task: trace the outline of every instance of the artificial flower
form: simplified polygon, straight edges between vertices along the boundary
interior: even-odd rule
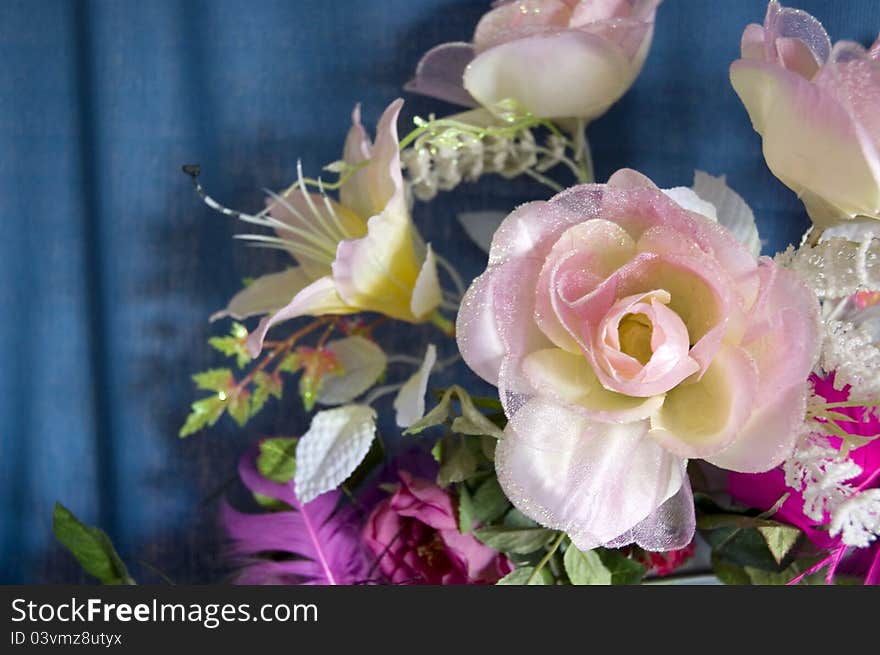
[[[478,23],[472,43],[450,43],[437,46],[426,54],[418,65],[415,78],[406,89],[467,106],[482,105],[491,109],[502,101],[513,99],[524,109],[541,118],[577,118],[589,120],[601,115],[627,91],[640,71],[651,44],[656,9],[661,0],[517,0],[497,3]]]
[[[579,549],[635,543],[649,551],[662,551],[685,547],[694,533],[694,509],[685,469],[688,458],[701,458],[727,469],[757,473],[775,467],[791,452],[805,413],[807,377],[817,359],[820,341],[818,300],[797,275],[753,254],[718,223],[679,204],[702,209],[706,202],[679,193],[677,202],[635,171],[621,170],[604,185],[580,185],[545,201],[526,203],[506,218],[493,237],[487,270],[473,282],[463,300],[457,323],[458,346],[470,368],[497,387],[509,421],[496,450],[496,468],[503,490],[518,509],[545,526],[566,531]]]
[[[833,436],[814,436],[803,452],[797,452],[793,460],[764,473],[754,474],[729,473],[728,489],[733,499],[766,512],[785,497],[776,510],[772,519],[798,527],[813,545],[832,554],[828,574],[829,579],[838,571],[864,577],[867,584],[880,584],[880,543],[875,540],[847,554],[847,535],[834,530],[834,516],[849,498],[880,486],[880,439],[876,439],[845,454],[840,452],[841,439]],[[853,435],[871,437],[880,433],[880,420],[864,407],[854,406],[837,409],[845,419],[838,422],[839,427]],[[834,373],[824,377],[812,375],[810,379],[816,394],[831,403],[849,400],[849,388],[836,389]],[[814,422],[812,432],[821,435],[822,427]]]
[[[405,471],[399,471],[400,484],[394,495],[386,499],[374,509],[367,522],[364,532],[364,539],[378,560],[379,569],[391,584],[441,584],[494,583],[513,569],[504,556],[480,542],[471,534],[462,534],[459,530],[452,499],[445,491],[429,480],[415,477]]]
[[[852,41],[842,41],[833,46],[821,23],[806,12],[784,7],[774,0],[769,5],[763,26],[751,23],[742,36],[742,58],[733,63],[730,70],[732,85],[748,110],[754,129],[762,135],[764,156],[771,171],[800,197],[814,223],[822,227],[858,217],[880,219],[880,48],[880,38],[869,51]]]
[[[695,547],[693,541],[683,548],[664,552],[660,552],[640,551],[635,558],[646,567],[647,572],[662,577],[669,576],[694,557]]]
[[[421,322],[430,318],[442,299],[434,256],[429,245],[425,246],[412,222],[407,208],[401,171],[396,123],[403,101],[398,99],[385,110],[378,124],[375,143],[371,143],[360,121],[359,107],[355,107],[342,158],[351,172],[342,182],[338,203],[323,194],[308,194],[301,184],[283,196],[276,196],[267,211],[276,222],[278,238],[268,237],[271,242],[280,242],[299,263],[297,267],[258,278],[233,298],[225,311],[218,314],[241,318],[258,314],[267,314],[246,341],[252,356],[258,355],[268,329],[279,322],[306,315],[350,314],[365,311],[378,312],[402,321]]]

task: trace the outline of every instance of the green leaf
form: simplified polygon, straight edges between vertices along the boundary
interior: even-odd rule
[[[549,585],[553,583],[552,573],[545,568],[529,582],[535,567],[527,566],[516,569],[499,580],[495,585]]]
[[[294,478],[296,467],[295,455],[298,439],[292,438],[277,437],[264,440],[259,445],[259,453],[257,461],[258,470],[263,477],[271,481],[279,483],[286,483]]]
[[[451,402],[452,388],[445,391],[437,405],[424,415],[421,419],[417,421],[404,431],[404,435],[415,435],[429,428],[444,424],[449,416]]]
[[[458,520],[459,530],[463,535],[471,532],[474,522],[474,509],[472,497],[465,484],[461,484],[457,487],[459,492],[458,499]]]
[[[244,368],[252,359],[246,348],[245,341],[248,335],[247,329],[239,323],[233,323],[229,336],[209,338],[208,344],[223,354],[229,357],[235,357],[238,368]]]
[[[773,527],[781,526],[782,524],[768,519],[735,514],[713,514],[699,516],[697,520],[697,527],[702,530],[713,530],[721,528],[733,527],[738,528],[750,528]]]
[[[494,549],[503,552],[509,552],[517,554],[527,554],[535,551],[545,546],[557,535],[556,531],[543,528],[510,528],[498,526],[490,526],[476,529],[473,533],[480,541]]]
[[[292,374],[298,372],[302,366],[302,362],[298,353],[288,353],[278,366],[276,370],[279,372],[284,372]]]
[[[234,377],[232,371],[224,368],[225,369],[213,369],[192,375],[192,378],[198,389],[201,389],[220,392],[227,392],[235,383]]]
[[[757,528],[758,532],[762,535],[771,553],[778,564],[781,564],[799,539],[801,532],[798,528],[786,525],[776,525],[772,526],[763,526]]]
[[[597,551],[581,551],[570,543],[563,557],[564,568],[572,585],[612,585],[612,574],[605,566]]]
[[[179,432],[179,437],[185,437],[198,431],[207,426],[213,426],[222,415],[226,407],[226,403],[225,399],[221,399],[218,395],[214,395],[195,402],[191,405],[191,411],[185,423]]]
[[[109,537],[100,529],[82,524],[66,507],[56,502],[53,513],[53,532],[57,540],[74,556],[85,571],[107,585],[127,585],[136,584],[129,575],[125,566],[113,547]]]
[[[249,416],[252,417],[258,413],[263,408],[269,397],[282,398],[283,387],[279,378],[270,375],[260,370],[254,377],[254,390],[250,402]]]
[[[472,503],[472,517],[477,523],[485,524],[494,521],[504,514],[509,509],[510,504],[499,484],[496,477],[492,476],[479,486],[473,496]]]
[[[444,440],[444,444],[442,448],[442,458],[437,480],[438,485],[444,488],[448,487],[451,483],[461,482],[470,478],[477,472],[478,461],[467,443],[463,439],[448,435]]]
[[[595,551],[599,556],[606,569],[611,573],[611,585],[636,585],[640,584],[646,572],[646,567],[638,562],[628,557],[618,550],[605,549],[601,548]]]
[[[244,426],[250,417],[250,393],[246,390],[242,389],[229,395],[227,403],[227,410],[229,414],[236,422],[240,427]]]
[[[712,559],[712,569],[716,576],[726,585],[748,585],[752,584],[752,580],[750,576],[743,567],[731,563],[713,554]]]

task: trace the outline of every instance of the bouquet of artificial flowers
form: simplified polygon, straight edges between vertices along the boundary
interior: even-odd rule
[[[198,166],[183,167],[208,206],[248,225],[247,242],[289,253],[290,266],[250,281],[213,319],[232,321],[209,345],[235,362],[194,375],[199,397],[179,434],[186,438],[227,416],[243,427],[273,399],[288,401],[292,384],[312,420],[286,436],[260,439],[241,457],[238,475],[255,500],[251,509],[224,505],[221,516],[237,581],[248,584],[631,584],[668,575],[702,550],[718,579],[733,584],[880,582],[880,168],[880,39],[869,50],[847,40],[833,45],[821,24],[809,14],[770,2],[763,25],[746,26],[741,58],[731,64],[730,79],[762,139],[766,164],[802,200],[813,224],[798,247],[764,257],[752,210],[723,178],[696,171],[692,186],[661,189],[636,170],[623,169],[596,183],[585,128],[627,92],[648,55],[660,0],[501,0],[477,24],[471,43],[441,44],[424,55],[407,89],[463,106],[454,116],[421,118],[401,137],[397,120],[403,101],[391,102],[370,137],[355,106],[339,160],[326,164],[327,180],[303,174],[253,214],[225,208],[200,186]],[[462,228],[488,253],[485,272],[465,281],[437,243],[425,243],[414,222],[419,204],[489,174],[537,179],[553,194],[502,213],[462,214]],[[57,507],[55,534],[104,583],[131,581],[105,536]],[[393,352],[393,335],[402,323],[433,334],[424,353]],[[476,375],[498,389],[492,397],[472,394]],[[438,389],[431,382],[441,371],[456,383]],[[403,435],[390,446],[379,434],[392,429]]]

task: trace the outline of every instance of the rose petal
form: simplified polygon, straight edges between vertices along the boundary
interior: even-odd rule
[[[545,526],[565,531],[578,549],[588,550],[611,542],[633,528],[679,491],[683,482],[680,461],[646,436],[647,422],[633,422],[620,425],[594,422],[547,400],[535,399],[528,403],[511,419],[496,450],[496,467],[499,481],[506,495],[519,510]]]
[[[498,386],[498,375],[505,352],[494,313],[494,285],[501,284],[501,277],[504,265],[489,268],[472,283],[463,297],[456,320],[456,338],[459,350],[465,363],[479,376],[493,385]]]
[[[520,0],[516,2],[499,6],[484,14],[477,25],[473,38],[474,48],[477,55],[493,47],[503,43],[543,33],[561,30],[567,27],[572,13],[570,8],[561,0]]]
[[[403,87],[407,91],[437,98],[444,101],[467,107],[475,107],[479,105],[463,87],[463,75],[468,64],[473,60],[474,54],[473,44],[454,42],[439,45],[428,51],[418,63],[414,78]]]
[[[721,468],[744,473],[760,473],[776,467],[791,455],[803,424],[806,407],[807,388],[805,383],[773,394],[762,407],[754,411],[734,442],[721,453],[704,458],[709,462]]]
[[[523,370],[531,383],[536,394],[546,396],[560,403],[566,403],[584,411],[584,415],[599,421],[620,423],[636,421],[650,417],[663,403],[663,395],[646,398],[632,397],[607,390],[599,381],[590,364],[581,354],[574,354],[557,348],[534,351],[523,361]]]
[[[210,319],[212,321],[228,316],[241,320],[250,316],[264,314],[273,312],[284,306],[312,281],[302,268],[290,268],[284,271],[265,275],[257,278],[233,297],[225,309],[212,315]]]
[[[817,224],[826,225],[859,215],[880,216],[880,168],[876,150],[865,131],[861,129],[831,91],[810,83],[801,76],[774,65],[750,60],[738,60],[731,65],[731,78],[734,88],[748,110],[754,129],[762,135],[764,156],[771,171],[799,196],[810,193],[822,201],[808,206],[812,218]]]
[[[720,452],[733,442],[752,411],[758,387],[758,371],[752,359],[742,350],[736,347],[725,347],[716,354],[706,372],[698,381],[681,384],[667,393],[665,403],[652,418],[650,435],[672,452],[684,458],[703,458]]]
[[[526,110],[542,118],[556,118],[575,117],[590,119],[599,116],[628,89],[636,73],[621,51],[612,43],[599,36],[569,29],[556,34],[531,37],[501,44],[478,55],[468,66],[464,75],[464,86],[482,105],[490,108],[501,101],[510,98],[515,100]]]

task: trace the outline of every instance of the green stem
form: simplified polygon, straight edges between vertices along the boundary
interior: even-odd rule
[[[551,179],[531,169],[526,169],[524,172],[525,174],[548,187],[557,193],[561,192],[563,190],[562,186]]]
[[[561,544],[566,535],[564,532],[560,532],[558,536],[551,545],[544,557],[539,561],[534,570],[527,579],[526,585],[531,585],[554,554]]]

